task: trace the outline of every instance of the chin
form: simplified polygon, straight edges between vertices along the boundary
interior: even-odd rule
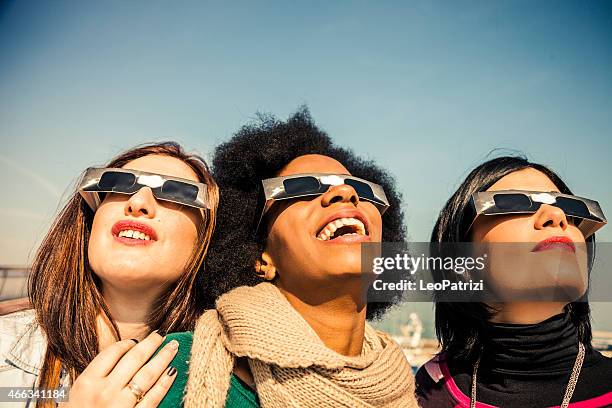
[[[173,274],[166,274],[162,276],[154,274],[164,270],[159,266],[146,266],[141,264],[137,265],[131,263],[127,263],[122,266],[116,264],[111,268],[105,268],[102,273],[96,273],[104,283],[106,282],[114,286],[118,286],[126,289],[131,288],[139,288],[153,286],[159,286],[173,282],[177,280],[179,276],[173,276]]]
[[[570,286],[563,286],[559,289],[560,293],[561,301],[574,302],[578,300],[583,297],[586,293],[586,287]]]
[[[338,277],[350,277],[367,279],[369,274],[364,273],[361,267],[360,261],[359,264],[351,263],[338,263],[334,264],[333,268],[328,270],[327,276]]]
[[[516,285],[514,282],[507,285],[499,285],[494,288],[495,295],[493,299],[497,302],[562,302],[569,303],[577,300],[585,294],[586,288],[579,284],[564,284],[560,282],[551,287],[551,280],[543,281],[539,280],[528,285]]]
[[[331,265],[328,262],[328,269],[337,273],[341,273],[360,274],[363,272],[362,267],[362,261],[360,256],[352,257],[354,256],[342,257],[335,256],[327,258],[334,261]]]

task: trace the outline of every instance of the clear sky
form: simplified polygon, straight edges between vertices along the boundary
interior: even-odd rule
[[[80,172],[87,166],[103,163],[121,150],[143,142],[173,139],[205,155],[261,110],[285,118],[301,104],[308,104],[315,121],[339,143],[376,160],[395,174],[405,197],[408,227],[413,241],[427,240],[438,210],[470,169],[485,159],[493,148],[515,149],[556,170],[577,194],[598,199],[605,211],[612,215],[612,2],[522,1],[276,2],[128,1],[20,1],[0,2],[0,182],[3,188],[0,200],[0,264],[24,264]],[[612,241],[610,226],[599,234],[600,241]]]

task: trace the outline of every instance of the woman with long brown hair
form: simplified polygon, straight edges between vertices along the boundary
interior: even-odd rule
[[[151,359],[163,341],[163,332],[192,330],[207,301],[199,290],[202,286],[202,265],[213,230],[218,197],[217,187],[202,157],[187,153],[176,143],[168,142],[142,146],[126,151],[101,168],[90,168],[84,174],[78,188],[58,216],[42,243],[33,262],[29,286],[29,294],[33,309],[17,312],[0,318],[0,383],[5,386],[50,390],[70,384],[70,399],[60,405],[79,407],[86,406],[140,407],[157,406],[174,380],[176,369],[167,367],[176,354],[179,343],[169,342]],[[31,393],[18,406],[33,406],[37,393]],[[56,404],[52,399],[43,399],[39,392],[37,406]]]

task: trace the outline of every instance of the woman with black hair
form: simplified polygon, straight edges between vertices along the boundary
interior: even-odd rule
[[[594,231],[605,224],[605,218],[596,202],[575,196],[561,179],[548,168],[519,157],[500,157],[480,165],[470,173],[442,210],[433,231],[431,241],[435,243],[472,242],[476,245],[502,246],[516,248],[529,248],[530,252],[504,263],[501,269],[508,273],[496,273],[492,265],[488,284],[516,294],[527,289],[533,293],[553,293],[557,294],[540,300],[528,296],[514,301],[508,296],[499,301],[470,302],[435,301],[436,332],[442,348],[441,353],[422,367],[417,374],[417,396],[422,407],[600,407],[612,405],[612,361],[591,347],[590,311],[586,296],[588,277],[594,254]],[[578,268],[561,267],[566,260]],[[542,260],[557,260],[547,266]],[[573,294],[566,299],[558,293]]]
[[[259,124],[242,128],[232,139],[217,148],[213,159],[213,173],[220,186],[221,199],[214,238],[207,259],[207,276],[204,291],[218,301],[196,324],[189,364],[189,375],[184,402],[185,407],[417,407],[412,372],[399,346],[386,334],[373,329],[365,320],[381,315],[390,304],[367,304],[367,293],[371,279],[361,272],[361,243],[404,240],[405,233],[399,195],[390,176],[374,164],[356,157],[351,151],[335,146],[327,135],[315,126],[307,110],[303,108],[284,122],[265,117]],[[187,370],[179,370],[177,383]]]

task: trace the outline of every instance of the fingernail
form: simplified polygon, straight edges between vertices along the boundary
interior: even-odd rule
[[[171,366],[170,367],[167,371],[167,375],[171,377],[175,375],[177,371],[177,369],[175,367]]]
[[[177,340],[173,340],[168,343],[168,344],[171,349],[174,350],[178,349],[179,345],[178,341]]]
[[[135,342],[137,345],[139,342],[140,341],[134,338],[131,338],[133,339],[129,339]]]

